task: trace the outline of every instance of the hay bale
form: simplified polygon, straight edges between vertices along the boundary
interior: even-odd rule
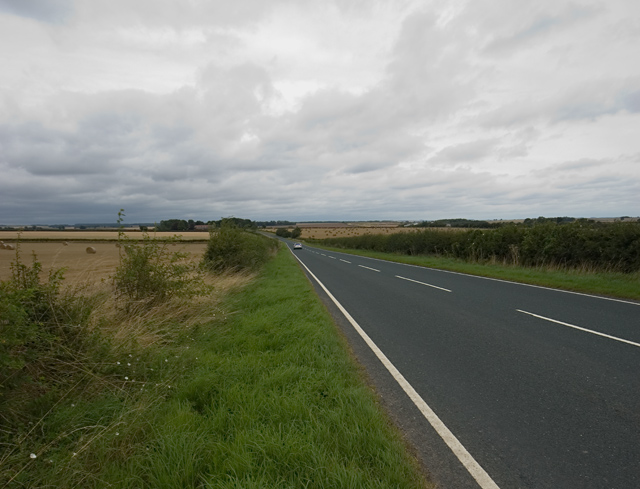
[[[5,244],[4,246],[3,244],[3,249],[8,250],[15,250],[15,246],[10,244]]]
[[[66,240],[64,243],[63,241],[63,246],[68,246],[69,244]]]
[[[97,252],[95,247],[91,247],[91,246],[86,248],[86,253],[89,254],[95,254]]]

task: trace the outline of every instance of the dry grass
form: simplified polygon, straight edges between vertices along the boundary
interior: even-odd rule
[[[30,264],[32,252],[36,254],[38,259],[42,264],[44,273],[48,274],[49,270],[54,269],[65,268],[65,284],[73,284],[83,282],[98,282],[102,279],[107,279],[114,273],[119,261],[119,251],[114,242],[91,242],[91,246],[96,248],[96,254],[86,254],[87,243],[70,241],[66,246],[63,242],[49,241],[47,242],[21,242],[20,247],[21,258],[24,263]],[[0,250],[0,280],[5,280],[11,277],[10,264],[15,260],[16,251]],[[175,251],[188,252],[195,258],[200,259],[206,248],[206,243],[182,243],[175,246]]]

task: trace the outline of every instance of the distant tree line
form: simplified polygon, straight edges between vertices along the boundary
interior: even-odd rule
[[[629,273],[640,271],[640,223],[629,222],[603,223],[579,219],[572,222],[561,223],[550,220],[517,225],[507,224],[495,229],[478,229],[455,232],[445,232],[427,229],[410,233],[400,233],[388,235],[364,235],[356,237],[328,238],[322,242],[334,247],[370,250],[411,255],[440,255],[481,262],[491,260],[531,267],[546,266],[558,266],[570,268],[588,267],[594,269]]]
[[[213,228],[220,228],[224,222],[241,229],[256,229],[257,227],[256,223],[252,220],[233,217],[228,217],[217,220],[211,220],[206,222],[199,220],[188,220],[176,219],[162,220],[156,227],[156,231],[193,231],[197,225],[207,225]]]
[[[272,220],[270,221],[257,221],[255,222],[256,226],[261,227],[265,227],[286,226],[293,226],[297,223],[294,222],[277,220]]]
[[[502,224],[497,222],[490,223],[487,221],[456,218],[458,219],[444,219],[432,221],[424,221],[419,223],[414,227],[445,227],[468,228],[493,228],[498,227]]]

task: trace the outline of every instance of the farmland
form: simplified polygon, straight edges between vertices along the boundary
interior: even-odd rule
[[[96,242],[87,237],[87,241],[67,241],[66,246],[64,241],[24,241],[20,243],[20,252],[23,262],[31,263],[30,255],[35,254],[42,265],[45,274],[54,269],[64,268],[66,281],[70,283],[83,282],[88,280],[95,281],[106,279],[114,273],[119,261],[119,249],[113,241]],[[16,259],[16,250],[0,250],[0,280],[5,280],[11,277],[10,263]],[[174,251],[184,251],[200,257],[206,248],[206,243],[181,243],[170,249]],[[88,254],[85,249],[89,246],[95,248],[96,254]],[[15,241],[2,238],[5,243],[11,243],[15,245]],[[106,233],[85,233],[89,235]],[[44,232],[40,234],[53,234]]]
[[[11,242],[19,239],[23,241],[36,241],[40,240],[53,241],[117,241],[119,233],[116,229],[112,231],[25,231],[21,232],[17,231],[0,231],[0,241]],[[209,237],[209,232],[188,232],[180,235],[183,241],[207,241]],[[172,232],[151,232],[150,236],[161,239],[174,237],[177,233]],[[132,239],[143,239],[143,233],[139,231],[125,231],[124,235]]]

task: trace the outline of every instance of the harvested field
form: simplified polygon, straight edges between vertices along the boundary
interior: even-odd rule
[[[27,242],[23,241],[20,245],[20,253],[22,262],[28,265],[32,264],[32,254],[35,253],[43,268],[43,279],[52,268],[65,268],[65,283],[71,284],[83,282],[98,282],[102,279],[107,279],[114,273],[119,261],[119,249],[114,242],[79,241],[68,241],[68,246],[62,241],[34,242]],[[11,277],[11,263],[16,259],[16,251],[0,250],[0,280],[5,280]],[[171,251],[182,251],[191,253],[193,258],[200,259],[206,248],[206,243],[181,243],[171,247]],[[95,254],[89,254],[85,251],[89,245],[97,250]],[[7,238],[0,238],[7,243]],[[15,244],[15,240],[10,243]]]
[[[18,239],[18,234],[20,234],[20,239],[24,241],[44,240],[65,241],[114,241],[118,239],[118,231],[66,231],[0,231],[0,241],[8,242],[12,242]],[[149,233],[149,236],[159,238],[170,238],[177,235],[181,237],[183,241],[207,241],[209,238],[209,232],[188,232],[183,233],[165,232]],[[133,239],[143,239],[143,233],[139,231],[124,231],[126,236]]]

